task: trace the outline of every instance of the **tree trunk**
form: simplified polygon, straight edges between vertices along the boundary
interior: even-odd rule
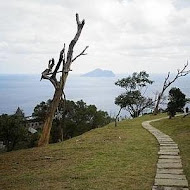
[[[62,97],[64,88],[72,62],[82,55],[87,55],[84,53],[88,46],[78,55],[73,59],[73,49],[79,38],[82,31],[83,25],[84,27],[85,22],[83,19],[81,23],[79,20],[79,16],[80,15],[76,14],[77,30],[77,31],[73,39],[70,43],[69,46],[66,61],[65,58],[65,45],[64,43],[64,48],[61,50],[59,60],[56,66],[54,71],[52,73],[52,69],[54,65],[54,59],[49,60],[48,68],[43,72],[42,73],[42,79],[48,79],[52,83],[55,88],[55,91],[53,99],[51,103],[49,112],[47,115],[43,128],[42,134],[39,140],[38,145],[39,146],[44,146],[48,144],[49,143],[50,133],[52,127],[52,123],[54,116],[56,110]],[[61,74],[62,72],[62,74],[58,83],[56,76],[59,71],[58,71],[62,63],[63,63]],[[48,75],[53,74],[50,76]]]
[[[158,96],[157,103],[156,101],[156,106],[155,106],[153,114],[156,115],[158,114],[159,110],[159,106],[163,93],[160,93]]]
[[[122,109],[122,107],[120,107],[120,109],[115,119],[115,127],[117,127],[117,124],[118,118]]]
[[[49,143],[50,133],[51,129],[54,116],[56,110],[59,104],[61,96],[62,96],[62,90],[60,87],[58,90],[57,88],[54,94],[53,100],[51,104],[50,109],[44,124],[42,134],[38,142],[38,146],[43,146],[48,144]]]

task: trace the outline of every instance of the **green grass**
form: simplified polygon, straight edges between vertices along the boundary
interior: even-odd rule
[[[4,190],[9,189],[29,190],[38,189],[66,189],[83,190],[88,189],[92,190],[97,189],[102,190],[106,189],[113,190],[149,190],[153,184],[156,168],[158,145],[154,137],[141,126],[142,121],[153,119],[164,116],[147,116],[149,115],[132,120],[128,120],[120,122],[117,128],[112,124],[93,130],[75,138],[66,141],[62,143],[53,144],[46,147],[43,147],[17,151],[3,154],[0,155],[0,188]],[[46,158],[48,155],[49,159]]]
[[[182,160],[184,171],[187,177],[189,183],[190,185],[190,116],[188,116],[184,118],[183,119],[181,115],[180,117],[176,117],[171,119],[166,119],[151,123],[152,125],[160,130],[165,133],[169,135],[178,145],[181,152]]]

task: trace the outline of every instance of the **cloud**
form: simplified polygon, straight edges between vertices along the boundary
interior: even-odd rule
[[[0,72],[3,73],[41,73],[51,57],[58,59],[58,55],[64,43],[68,46],[76,31],[75,13],[78,12],[81,18],[85,18],[86,23],[81,36],[74,52],[76,54],[80,52],[86,45],[90,46],[88,50],[88,55],[79,58],[72,66],[74,73],[82,73],[99,67],[105,69],[111,69],[116,73],[132,72],[142,70],[146,70],[149,72],[159,72],[175,71],[183,65],[189,57],[189,51],[190,41],[189,37],[190,29],[190,2],[178,0],[113,0],[85,0],[81,1],[77,0],[34,0],[28,1],[20,0],[2,1],[0,15],[2,19],[0,21]]]

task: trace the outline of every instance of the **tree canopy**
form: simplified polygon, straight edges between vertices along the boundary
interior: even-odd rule
[[[14,115],[10,115],[4,114],[0,116],[0,140],[4,142],[6,147],[7,151],[9,151],[13,150],[18,143],[26,139],[28,132],[27,134],[27,130],[25,126],[24,118],[22,116]]]
[[[125,92],[115,98],[115,104],[119,106],[120,106],[120,110],[123,109],[125,109],[130,113],[131,117],[138,117],[142,112],[145,108],[150,107],[154,104],[153,103],[152,99],[147,97],[144,95],[146,91],[148,85],[153,83],[153,81],[149,79],[149,74],[148,74],[144,71],[142,71],[138,73],[135,72],[130,76],[126,78],[124,78],[115,82],[115,85],[120,86],[120,87],[125,89]]]
[[[51,101],[50,99],[46,102],[42,101],[40,104],[36,105],[32,114],[33,117],[37,117],[37,119],[39,119],[41,121],[45,121],[46,116],[49,108],[50,106]]]
[[[169,101],[167,107],[168,113],[170,117],[170,118],[175,116],[176,112],[183,112],[183,109],[187,101],[185,93],[184,95],[179,88],[174,88],[176,87],[172,88],[171,88],[169,92]]]
[[[51,133],[51,138],[50,142],[57,142],[60,140],[64,140],[81,134],[95,128],[104,126],[105,125],[112,121],[107,112],[102,111],[97,109],[95,105],[88,105],[82,100],[76,102],[68,100],[66,100],[63,106],[63,102],[60,103],[56,112],[55,116],[53,120],[53,125]],[[48,102],[42,102],[34,108],[33,116],[34,116],[39,120],[44,118],[47,113],[48,109],[47,109],[50,105],[51,100],[46,101]]]

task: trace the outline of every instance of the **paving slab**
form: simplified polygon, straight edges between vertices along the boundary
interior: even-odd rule
[[[178,155],[161,155],[160,154],[159,159],[180,159],[182,158]]]
[[[187,180],[183,180],[173,179],[155,179],[155,185],[164,186],[175,186],[184,187],[188,187],[188,184]]]
[[[181,159],[179,158],[177,159],[160,159],[159,158],[158,163],[181,163]]]
[[[175,187],[161,186],[154,186],[153,185],[152,190],[190,190],[187,188],[179,187]]]
[[[157,168],[162,169],[167,169],[168,167],[168,169],[172,168],[175,169],[182,168],[182,164],[180,163],[157,163]]]
[[[156,139],[166,141],[170,141],[174,142],[172,138],[166,136],[165,138],[163,135],[159,137]]]
[[[166,142],[160,142],[160,144],[171,144],[174,145],[172,144],[178,145],[174,142],[168,142],[164,141]]]
[[[176,149],[172,148],[161,148],[161,146],[159,152],[174,152],[179,154],[180,150],[179,152],[179,149],[175,148]]]
[[[186,176],[182,174],[181,175],[177,174],[156,174],[156,177],[154,178],[161,179],[175,179],[186,180]]]
[[[157,174],[174,174],[178,175],[183,174],[183,169],[172,169],[174,168],[168,169],[163,169],[165,168],[161,169],[158,168],[157,170]]]
[[[172,141],[168,141],[158,140],[159,144],[165,143],[166,144],[174,144],[176,143]]]
[[[168,151],[166,150],[171,151],[175,151],[179,152],[179,149],[175,147],[171,147],[165,146],[167,147],[161,147],[160,145],[160,151],[163,150],[164,151]]]
[[[179,155],[179,151],[165,151],[161,150],[163,151],[159,151],[158,154],[161,155]]]
[[[178,146],[177,145],[169,144],[160,144],[160,148],[167,148],[165,147],[172,148],[178,148]]]
[[[150,122],[159,120],[161,119],[156,119],[158,120],[153,120],[144,122],[143,121],[142,126],[155,136],[159,144],[160,148],[159,152],[158,153],[159,156],[157,164],[157,168],[154,185],[153,184],[152,190],[189,190],[188,187],[188,180],[187,182],[186,177],[183,173],[183,170],[180,155],[179,156],[180,151],[177,144],[173,141],[171,137],[167,135],[150,125]]]
[[[165,147],[172,148],[177,148],[179,147],[175,144],[160,144],[159,143],[160,147],[167,148]]]

